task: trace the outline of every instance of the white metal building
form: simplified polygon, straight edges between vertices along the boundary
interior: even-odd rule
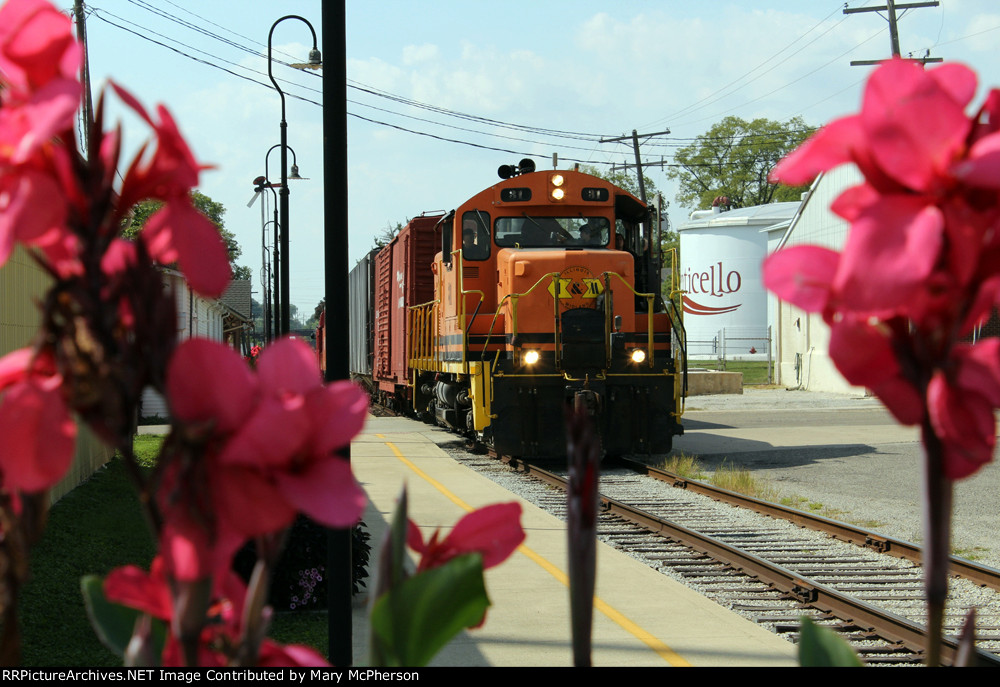
[[[774,325],[777,341],[776,382],[790,388],[846,393],[863,392],[864,390],[848,384],[831,361],[828,353],[829,339],[829,328],[819,313],[807,313],[769,294],[770,306],[775,313]],[[775,248],[806,244],[823,246],[838,251],[843,248],[849,228],[849,223],[831,212],[829,206],[843,191],[862,182],[863,177],[855,165],[843,165],[818,176],[802,203],[802,207]]]
[[[229,315],[233,314],[233,308],[224,303],[225,295],[220,299],[211,299],[203,297],[192,291],[181,273],[170,269],[162,268],[163,286],[174,294],[177,316],[177,337],[178,341],[194,337],[199,337],[219,341],[229,340],[226,324]],[[147,388],[143,393],[141,415],[169,418],[169,411],[165,399],[151,388]],[[244,289],[247,293],[249,298],[249,289]]]

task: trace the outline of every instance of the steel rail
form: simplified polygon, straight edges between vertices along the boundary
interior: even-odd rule
[[[621,459],[620,464],[636,472],[667,482],[678,488],[705,495],[722,502],[750,509],[756,512],[792,522],[803,527],[824,532],[835,538],[922,565],[922,551],[919,545],[885,536],[845,523],[765,501],[720,488],[710,484],[686,478],[666,470],[653,467],[634,460]],[[981,565],[958,557],[950,557],[949,573],[1000,592],[1000,570]]]
[[[603,509],[650,531],[679,542],[735,569],[770,585],[800,602],[837,617],[869,631],[888,641],[897,643],[916,653],[926,653],[926,632],[921,625],[844,594],[780,566],[726,544],[714,538],[678,525],[603,495],[598,495]],[[566,480],[546,470],[518,460],[517,468],[556,487],[566,489]],[[1000,667],[1000,656],[976,648],[974,666]],[[942,660],[952,663],[958,651],[958,640],[946,637],[942,641]]]

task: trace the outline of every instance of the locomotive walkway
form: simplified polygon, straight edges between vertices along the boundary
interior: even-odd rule
[[[492,602],[484,627],[463,633],[440,653],[431,665],[462,667],[485,666],[572,666],[565,524],[452,459],[437,444],[454,441],[454,435],[408,419],[369,417],[364,431],[352,444],[352,469],[371,500],[363,519],[371,532],[374,555],[403,485],[407,487],[411,519],[425,530],[425,538],[435,527],[450,528],[467,510],[514,499],[521,502],[526,541],[506,562],[486,572],[486,586]],[[676,666],[794,666],[796,647],[626,555],[598,542],[598,566],[591,662],[597,667]],[[354,662],[364,663],[368,630],[365,608],[359,603],[354,616]]]

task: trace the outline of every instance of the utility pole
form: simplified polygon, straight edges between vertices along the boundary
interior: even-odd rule
[[[600,143],[618,142],[630,139],[632,139],[636,163],[635,166],[637,170],[640,195],[641,200],[646,203],[646,197],[644,181],[643,177],[642,164],[640,157],[639,138],[637,131],[633,129],[631,136],[624,136],[599,140]],[[671,134],[670,130],[665,130],[660,132],[645,134],[641,135],[645,138],[654,136]]]
[[[638,287],[641,281],[644,286],[654,282],[657,293],[660,289],[659,274],[660,264],[659,255],[658,236],[653,237],[653,225],[658,226],[658,220],[654,223],[648,218],[642,221],[643,233],[647,242],[646,248],[642,253],[636,281]],[[643,166],[640,154],[639,141],[639,135],[634,128],[631,135],[605,139],[600,139],[600,143],[620,142],[631,139],[633,146],[641,201],[646,205],[647,201],[643,172]],[[644,138],[670,134],[670,129],[661,132],[642,134]],[[658,244],[654,247],[654,238]]]
[[[83,92],[82,113],[84,124],[83,142],[85,146],[87,158],[89,160],[92,148],[93,110],[90,78],[88,45],[86,31],[86,22],[85,9],[83,0],[74,0],[74,12],[78,38],[83,50],[83,59],[82,80]]]
[[[886,12],[889,25],[892,56],[901,57],[898,34],[896,11],[920,8],[935,7],[939,6],[938,0],[932,0],[925,2],[898,4],[893,0],[886,0],[886,5],[878,7],[844,8],[843,14],[850,14],[866,12]],[[858,60],[850,62],[851,66],[866,66],[879,64],[882,60]],[[942,62],[942,58],[934,58],[927,56],[914,59],[923,63]]]

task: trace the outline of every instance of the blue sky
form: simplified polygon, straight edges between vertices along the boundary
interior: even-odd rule
[[[587,0],[426,1],[348,0],[349,241],[352,264],[373,246],[374,237],[391,224],[427,212],[450,209],[497,180],[496,168],[530,154],[541,169],[550,168],[554,152],[567,168],[574,159],[601,167],[634,161],[630,146],[598,143],[600,137],[671,130],[643,144],[643,159],[671,162],[671,153],[728,115],[786,120],[798,115],[814,126],[857,109],[867,68],[849,66],[850,60],[883,58],[889,54],[888,23],[877,13],[843,15],[844,0],[728,1],[628,0],[612,3]],[[261,205],[246,208],[268,149],[279,142],[280,101],[267,78],[267,36],[274,21],[286,14],[303,15],[322,33],[320,0],[212,0],[88,0],[90,60],[95,85],[109,76],[133,92],[148,108],[161,101],[172,111],[200,160],[216,166],[202,176],[201,190],[226,207],[226,224],[243,246],[242,262],[259,271],[261,260]],[[305,181],[290,182],[291,299],[307,316],[323,295],[321,79],[274,63],[274,72],[286,94],[288,137]],[[901,52],[938,56],[975,67],[985,88],[1000,84],[1000,3],[995,0],[942,0],[938,8],[910,10],[899,21]],[[275,60],[306,62],[310,34],[305,25],[291,19],[277,26],[272,44]],[[675,187],[655,168],[648,173],[670,202],[671,221],[681,223],[690,211],[674,202]],[[126,127],[126,146],[133,149],[147,136],[143,126],[116,106],[108,111]],[[279,150],[272,152],[268,166],[271,178],[279,179]],[[849,7],[884,4],[876,0],[850,0]]]

